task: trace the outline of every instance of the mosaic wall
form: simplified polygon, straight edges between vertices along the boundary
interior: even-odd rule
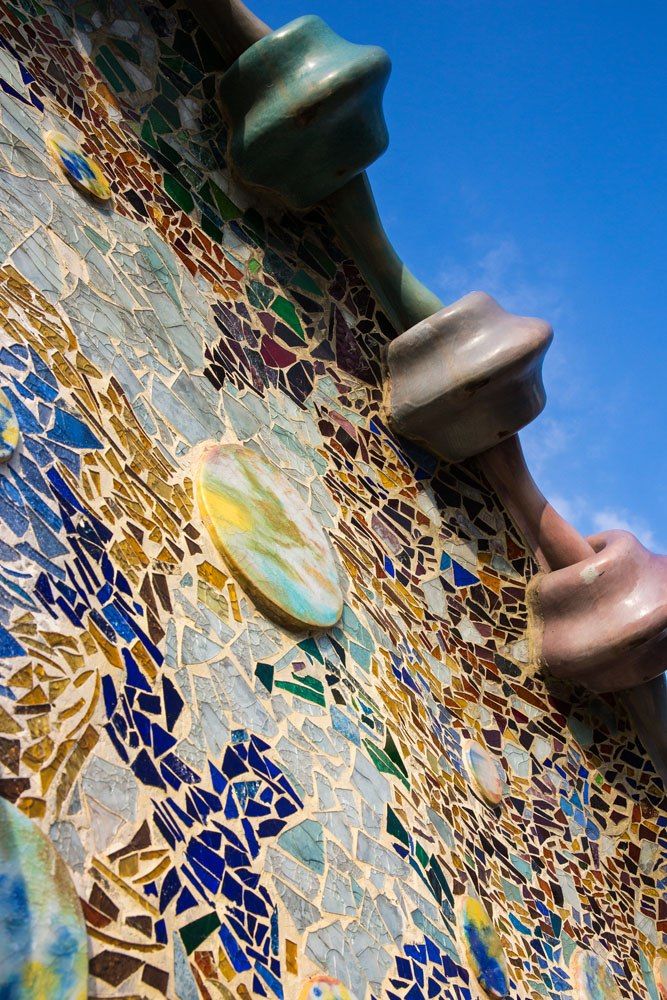
[[[513,527],[471,465],[452,469],[394,438],[382,418],[382,354],[392,330],[318,212],[302,218],[261,209],[230,183],[225,164],[225,134],[213,102],[219,57],[186,5],[3,0],[0,4],[0,389],[0,788],[6,813],[0,827],[0,996],[74,997],[80,948],[61,865],[66,864],[86,917],[92,997],[313,998],[646,997],[667,997],[666,801],[650,764],[609,705],[544,682],[527,661],[525,586],[535,567]],[[20,893],[11,886],[24,840],[56,888],[47,906],[29,877]],[[254,576],[237,544],[248,516],[262,524]],[[48,924],[50,966],[21,928]],[[221,516],[237,533],[218,536]],[[41,833],[58,852],[51,860]]]

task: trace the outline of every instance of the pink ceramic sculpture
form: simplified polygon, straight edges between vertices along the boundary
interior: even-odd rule
[[[480,461],[534,550],[544,572],[533,580],[531,598],[536,656],[553,675],[579,683],[596,692],[618,691],[646,683],[662,673],[667,663],[667,557],[651,554],[631,533],[611,530],[585,539],[560,516],[541,495],[525,465],[517,438],[480,456]]]
[[[662,672],[667,662],[667,558],[649,553],[634,536],[624,531],[610,531],[590,537],[591,554],[584,560],[546,575],[539,580],[535,590],[537,618],[542,625],[539,657],[553,674],[576,681],[598,692],[621,690],[650,680]]]

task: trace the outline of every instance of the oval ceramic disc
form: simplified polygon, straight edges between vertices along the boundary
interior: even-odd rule
[[[11,404],[8,398],[4,392],[0,389],[0,463],[8,461],[16,448],[19,440],[19,426]]]
[[[611,970],[608,964],[591,951],[581,948],[577,948],[570,959],[569,970],[573,988],[573,993],[577,1000],[622,1000],[621,994]]]
[[[324,975],[315,975],[308,979],[302,988],[299,994],[298,1000],[357,1000],[354,996],[340,980]]]
[[[488,749],[477,742],[469,739],[464,745],[463,756],[466,769],[472,786],[487,805],[494,806],[499,805],[503,797],[505,785],[505,773],[499,760],[490,753]]]
[[[112,195],[110,186],[97,162],[91,157],[87,155],[66,134],[56,131],[48,132],[45,138],[47,148],[73,184],[98,200],[105,201],[110,199]]]
[[[457,905],[457,920],[459,935],[468,966],[484,993],[489,997],[504,998],[509,996],[509,985],[505,957],[501,941],[483,904],[473,896],[459,898]]]
[[[207,448],[201,457],[195,478],[198,502],[207,529],[230,569],[261,608],[279,621],[291,626],[330,627],[338,621],[342,611],[343,597],[338,581],[336,566],[328,538],[293,486],[263,456],[249,449],[233,445],[214,445]]]
[[[51,843],[27,817],[7,801],[0,800],[0,996],[26,1000],[39,997],[51,1000],[87,1000],[88,958],[86,929],[79,900],[65,865]]]

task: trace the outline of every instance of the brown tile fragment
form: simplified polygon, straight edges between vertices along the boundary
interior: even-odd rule
[[[125,953],[106,950],[90,959],[90,974],[113,986],[117,987],[138,970],[142,963],[140,959]]]

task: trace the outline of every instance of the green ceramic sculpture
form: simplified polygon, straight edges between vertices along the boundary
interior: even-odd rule
[[[278,194],[293,208],[304,209],[314,205],[355,177],[384,152],[389,142],[382,107],[382,98],[391,67],[388,55],[379,47],[350,44],[331,30],[319,17],[305,16],[264,37],[245,50],[220,81],[219,98],[231,126],[230,158],[245,182]]]

